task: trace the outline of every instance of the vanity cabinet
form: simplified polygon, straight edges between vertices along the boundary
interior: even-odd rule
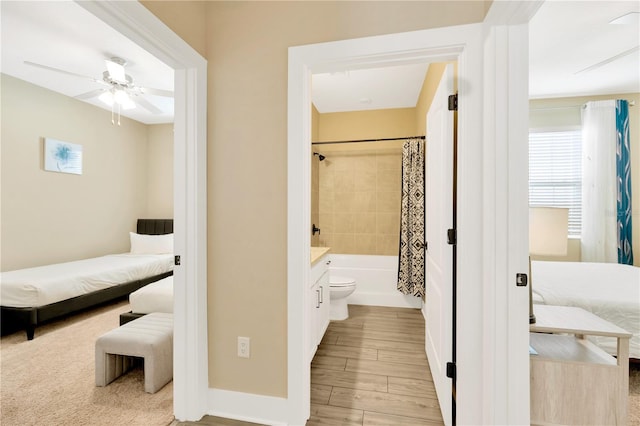
[[[330,261],[327,255],[324,255],[312,265],[310,276],[310,286],[307,293],[307,307],[308,319],[307,323],[308,359],[311,362],[328,326],[329,322],[330,292],[329,267]]]

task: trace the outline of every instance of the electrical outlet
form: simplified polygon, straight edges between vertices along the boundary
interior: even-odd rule
[[[250,338],[248,337],[240,337],[239,335],[237,345],[237,353],[238,357],[249,358],[250,358]]]

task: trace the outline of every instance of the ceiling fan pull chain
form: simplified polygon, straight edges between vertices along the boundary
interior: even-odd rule
[[[118,126],[122,125],[121,124],[120,120],[121,112],[121,106],[119,102],[118,104]]]
[[[111,120],[112,125],[116,124],[115,123],[114,116],[114,107],[112,103],[111,107],[111,111],[112,115]]]

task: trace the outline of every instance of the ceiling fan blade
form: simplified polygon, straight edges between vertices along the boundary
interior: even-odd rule
[[[108,90],[109,89],[96,89],[76,96],[73,98],[80,99],[88,99],[99,96],[100,95]]]
[[[136,96],[137,97],[132,97],[132,100],[138,105],[145,109],[154,114],[161,114],[164,112],[163,111],[156,107],[148,101],[142,97]]]
[[[143,94],[144,93],[157,96],[168,97],[174,97],[174,92],[172,91],[160,89],[151,88],[139,87]]]
[[[107,83],[101,80],[96,79],[92,77],[63,70],[45,65],[32,62],[28,61],[24,61],[25,64],[28,65],[64,74],[85,79],[88,79],[96,83],[107,85]]]

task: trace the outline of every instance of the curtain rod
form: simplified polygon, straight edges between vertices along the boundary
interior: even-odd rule
[[[386,138],[380,139],[370,139],[352,140],[334,141],[330,141],[312,142],[312,145],[331,144],[359,143],[368,142],[376,142],[391,141],[409,139],[425,139],[425,136],[411,136],[409,137]]]
[[[557,106],[542,107],[534,108],[530,108],[531,111],[545,110],[566,109],[574,109],[572,108],[578,109],[582,108],[586,106],[586,103],[577,105]],[[635,106],[636,102],[633,100],[627,100],[629,107],[631,107]]]

